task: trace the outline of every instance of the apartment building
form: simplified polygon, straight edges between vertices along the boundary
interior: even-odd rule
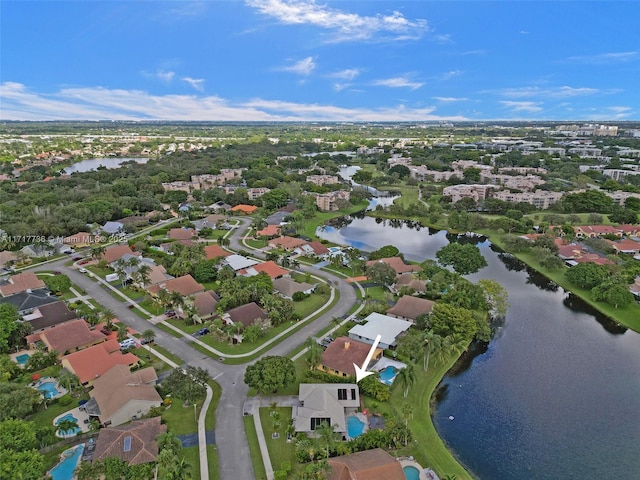
[[[306,177],[306,181],[313,184],[321,186],[326,185],[335,184],[339,183],[339,177],[332,175],[310,175]]]
[[[492,185],[486,185],[474,184],[472,185],[457,185],[445,187],[442,193],[446,196],[451,196],[453,204],[465,198],[470,198],[477,202],[488,198],[490,191],[495,187]]]
[[[562,198],[563,193],[559,192],[554,192],[539,190],[532,192],[513,193],[507,190],[502,190],[493,192],[492,197],[504,201],[520,203],[518,202],[529,203],[539,209],[547,209]]]
[[[337,191],[331,192],[324,194],[320,194],[316,195],[316,204],[320,211],[334,211],[339,209],[337,202],[340,200],[349,201],[350,197],[350,192],[341,190]]]

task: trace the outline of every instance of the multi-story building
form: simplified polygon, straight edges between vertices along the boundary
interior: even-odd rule
[[[268,188],[249,188],[248,190],[247,188],[247,193],[249,200],[255,200],[260,197],[269,192],[271,190]]]
[[[310,175],[306,177],[306,181],[320,186],[339,183],[339,177],[332,175]]]
[[[616,204],[623,206],[628,198],[640,198],[640,193],[636,193],[620,191],[616,191],[614,192],[605,192],[606,195],[613,199]]]
[[[419,166],[414,166],[410,167],[411,176],[416,179],[422,181],[431,180],[435,182],[442,182],[448,180],[454,176],[462,178],[462,172],[458,171],[440,171],[430,170],[425,166],[421,165]]]
[[[482,172],[480,178],[485,183],[496,185],[501,185],[507,188],[523,190],[529,191],[546,182],[536,175],[511,175],[495,174],[484,172]]]
[[[603,170],[603,175],[604,175],[618,181],[629,175],[636,175],[640,174],[640,172],[632,170],[614,169],[607,169]]]
[[[334,211],[339,209],[339,205],[336,203],[340,200],[349,201],[350,197],[350,191],[339,190],[323,194],[316,194],[316,204],[319,209],[323,211]]]
[[[548,209],[550,205],[554,204],[562,198],[563,194],[562,192],[555,192],[539,190],[532,192],[513,193],[507,190],[503,190],[499,191],[493,192],[492,196],[497,199],[505,201],[519,203],[521,202],[533,205],[539,209]]]
[[[477,202],[488,198],[490,191],[495,187],[492,185],[485,185],[475,184],[473,185],[457,185],[445,187],[442,193],[446,196],[450,196],[452,199],[452,203],[456,203],[464,198],[470,198]]]
[[[200,189],[200,183],[192,181],[188,182],[189,181],[174,181],[176,182],[162,183],[162,186],[165,191],[183,191],[187,193],[191,193],[194,190]]]

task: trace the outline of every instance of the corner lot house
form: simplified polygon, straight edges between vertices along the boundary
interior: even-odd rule
[[[369,344],[373,344],[377,335],[381,335],[380,348],[386,349],[390,348],[395,350],[397,338],[409,329],[412,323],[405,320],[398,319],[390,316],[377,313],[373,313],[365,318],[366,323],[354,326],[349,332],[349,337]]]
[[[345,436],[347,432],[346,423],[346,416],[356,411],[360,403],[358,386],[354,384],[300,384],[298,400],[300,405],[293,410],[294,418],[294,427],[296,432],[304,432],[311,437],[315,436],[315,430],[324,422],[334,427],[334,431]]]
[[[55,326],[73,320],[77,318],[76,312],[68,308],[65,302],[61,301],[54,301],[56,302],[37,307],[32,313],[23,317],[23,321],[27,321],[31,324],[33,333],[38,333],[47,328]]]
[[[161,424],[161,417],[154,417],[150,419],[135,421],[127,425],[100,430],[93,459],[93,463],[109,458],[114,457],[133,465],[155,462],[158,456],[158,446],[155,439],[161,434],[167,432],[167,426]]]

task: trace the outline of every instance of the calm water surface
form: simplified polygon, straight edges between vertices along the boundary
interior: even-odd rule
[[[443,381],[433,418],[440,435],[458,458],[476,477],[483,479],[640,479],[640,335],[609,322],[573,296],[511,257],[494,250],[487,241],[478,243],[489,265],[469,278],[473,281],[483,278],[496,279],[508,290],[511,306],[504,322],[486,349],[466,356]],[[422,228],[411,228],[402,222],[391,222],[365,217],[324,229],[319,235],[328,240],[371,251],[389,243],[397,246],[407,259],[419,261],[435,257],[435,252],[457,236]]]
[[[85,172],[95,170],[99,167],[104,167],[108,169],[119,168],[123,163],[132,161],[134,162],[143,164],[148,162],[149,158],[96,158],[92,159],[83,160],[64,169],[64,174],[71,174],[77,172]]]

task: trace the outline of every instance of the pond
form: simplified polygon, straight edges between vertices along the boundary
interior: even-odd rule
[[[489,344],[463,357],[442,383],[433,417],[438,432],[461,463],[477,477],[483,479],[640,478],[640,456],[636,453],[640,440],[640,335],[619,326],[598,314],[578,299],[509,255],[502,253],[483,238],[460,237],[399,221],[382,221],[367,217],[349,217],[318,233],[321,238],[369,251],[390,244],[397,246],[407,259],[418,261],[435,257],[435,252],[450,241],[466,241],[478,244],[488,263],[487,267],[468,278],[473,281],[483,278],[495,279],[507,289],[511,306],[504,321]]]
[[[98,167],[104,167],[108,169],[113,169],[121,167],[125,162],[133,162],[143,164],[148,162],[149,158],[96,158],[92,159],[83,160],[65,168],[63,172],[65,174],[70,174],[78,172],[85,172],[98,169]]]

